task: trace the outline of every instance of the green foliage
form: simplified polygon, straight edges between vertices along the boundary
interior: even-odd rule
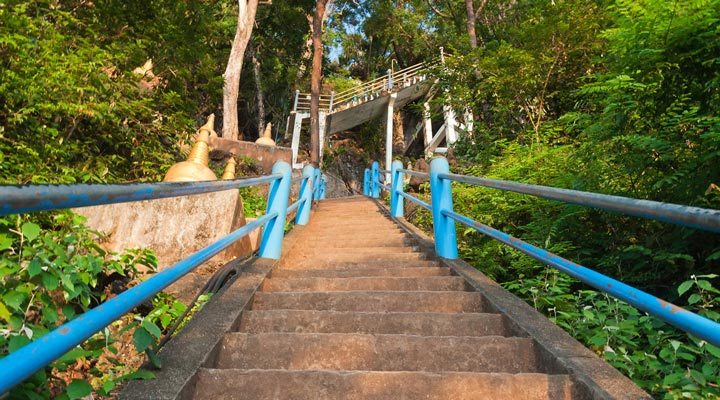
[[[153,253],[147,250],[129,249],[119,254],[106,252],[98,244],[103,237],[84,226],[84,217],[68,212],[47,215],[44,228],[27,220],[26,215],[0,218],[0,327],[0,355],[8,354],[104,301],[126,286],[133,284],[140,277],[138,267],[142,266],[151,271],[156,270],[157,260]],[[72,399],[84,397],[92,391],[102,395],[110,393],[118,383],[131,379],[146,379],[152,376],[148,371],[136,370],[124,364],[130,359],[116,359],[124,336],[130,335],[138,353],[146,352],[151,361],[158,363],[151,348],[185,311],[186,306],[169,295],[161,293],[154,298],[148,314],[133,313],[93,336],[11,391],[11,398],[34,399],[49,398]],[[86,378],[66,385],[62,377],[86,363],[90,366],[81,371]],[[207,299],[205,295],[193,311],[201,307]],[[100,363],[96,361],[101,355],[109,361]]]
[[[656,318],[646,315],[628,304],[592,290],[573,290],[577,282],[553,269],[536,265],[532,273],[505,283],[505,287],[526,300],[615,367],[627,375],[656,398],[673,399],[682,398],[705,399],[719,397],[720,369],[720,348],[683,333]],[[717,275],[693,276],[679,286],[678,291],[689,309],[716,321],[720,320],[720,313],[712,309],[720,300],[720,292],[710,283]]]
[[[248,187],[244,188],[240,188],[240,194],[243,204],[245,218],[256,218],[264,215],[267,207],[267,201],[265,197],[261,195],[257,187]]]

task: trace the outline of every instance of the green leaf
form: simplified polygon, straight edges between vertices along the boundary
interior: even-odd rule
[[[691,285],[692,286],[694,282],[695,281],[690,280],[683,282],[678,288],[678,294],[681,296],[690,289]]]
[[[141,326],[156,338],[160,338],[162,333],[161,332],[160,328],[157,327],[154,323],[147,319],[144,319],[141,325]]]
[[[11,290],[10,292],[6,293],[3,297],[5,304],[10,307],[19,311],[24,311],[21,306],[24,301],[27,297],[25,293],[19,292],[20,291]]]
[[[706,343],[705,346],[706,350],[711,354],[716,357],[720,358],[720,348],[709,343]]]
[[[154,341],[153,337],[147,330],[142,327],[138,327],[133,334],[133,341],[138,352],[142,352],[146,350]]]
[[[718,290],[714,288],[710,282],[706,280],[698,280],[697,285],[701,288],[708,291],[714,292],[718,292]]]
[[[12,337],[11,337],[8,343],[8,348],[10,353],[11,353],[17,350],[27,344],[31,341],[30,339],[23,335],[17,335]]]
[[[41,275],[41,280],[43,285],[46,289],[51,291],[56,289],[58,286],[58,278],[52,274],[48,272],[46,272]]]
[[[40,231],[40,227],[36,224],[29,222],[27,222],[22,225],[21,230],[23,235],[27,240],[31,242],[32,241],[39,235]]]
[[[33,259],[29,264],[28,269],[28,273],[31,278],[37,275],[42,272],[42,267],[39,261],[35,259]]]
[[[68,275],[62,275],[61,280],[63,287],[69,292],[74,292],[75,288],[75,287],[71,279]]]
[[[0,301],[0,319],[7,321],[9,321],[11,314],[10,312],[3,303],[3,302]]]
[[[696,293],[694,294],[692,294],[688,299],[688,304],[692,305],[698,302],[702,299],[700,295]]]
[[[116,387],[116,385],[115,381],[111,380],[104,382],[102,386],[103,391],[107,394],[111,391]]]
[[[59,317],[57,312],[54,306],[52,305],[45,305],[42,310],[42,312],[45,322],[46,320],[49,324],[53,324],[58,321]]]
[[[674,340],[670,340],[670,343],[674,350],[677,351],[681,344],[681,342]]]
[[[78,346],[69,351],[59,358],[58,361],[66,363],[69,362],[73,362],[81,357],[85,357],[89,352],[86,350]]]
[[[663,380],[663,385],[666,386],[671,386],[679,382],[683,379],[684,375],[683,373],[674,373],[666,376]]]
[[[145,350],[146,355],[147,355],[149,360],[154,367],[158,369],[162,369],[162,363],[160,359],[155,352],[155,351],[150,348],[149,348]]]
[[[128,380],[144,380],[153,379],[156,375],[152,372],[144,369],[140,369],[136,371],[125,375],[119,379],[123,381]]]
[[[78,399],[86,396],[92,393],[92,387],[87,381],[83,380],[74,380],[66,387],[66,392],[68,396],[71,400]]]
[[[699,384],[705,387],[706,383],[705,377],[702,374],[702,373],[696,370],[691,369],[690,372],[691,377]]]
[[[0,234],[0,251],[4,250],[12,246],[13,240],[6,235],[4,234]]]

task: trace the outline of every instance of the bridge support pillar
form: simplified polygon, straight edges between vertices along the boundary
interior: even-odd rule
[[[282,174],[281,178],[274,181],[270,184],[266,212],[266,214],[277,213],[276,216],[268,221],[263,228],[262,237],[259,253],[259,257],[274,259],[279,259],[281,255],[282,246],[291,182],[291,176],[292,168],[286,161],[277,161],[273,167],[272,174]]]
[[[320,111],[319,114],[319,155],[320,163],[322,163],[326,132],[327,113]]]
[[[431,116],[430,103],[425,101],[423,104],[423,123],[424,143],[424,147],[427,148],[430,144],[433,137]]]
[[[292,168],[300,168],[300,164],[297,162],[299,150],[300,138],[302,123],[303,119],[309,118],[309,113],[299,112],[294,112],[289,116],[290,120],[288,124],[292,126],[292,140],[291,144],[292,154]]]
[[[448,147],[457,141],[457,135],[456,131],[457,121],[455,112],[450,105],[447,104],[443,106],[443,110],[445,119],[445,136]]]
[[[393,150],[393,123],[394,107],[394,103],[397,97],[397,92],[390,94],[388,100],[386,123],[386,146],[385,169],[390,171],[392,166]],[[386,184],[390,182],[391,178],[390,173],[385,174],[385,180]]]

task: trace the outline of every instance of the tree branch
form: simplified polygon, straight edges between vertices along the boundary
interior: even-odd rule
[[[433,0],[427,0],[427,2],[429,6],[432,10],[434,12],[440,16],[443,17],[449,17],[449,15],[442,12],[433,4]]]

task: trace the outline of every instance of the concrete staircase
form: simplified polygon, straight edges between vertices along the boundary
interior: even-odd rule
[[[579,399],[570,375],[554,373],[532,338],[512,336],[505,317],[492,311],[486,299],[462,278],[416,247],[414,242],[369,199],[355,198],[322,202],[303,235],[308,239],[272,270],[255,295],[249,311],[244,311],[235,332],[226,333],[213,358],[195,374],[194,399]]]

